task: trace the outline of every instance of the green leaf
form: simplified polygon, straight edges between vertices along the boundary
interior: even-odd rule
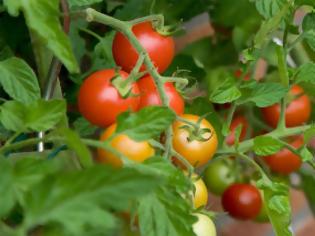
[[[136,113],[130,113],[128,112],[124,113],[118,117],[118,125],[115,133],[123,133],[133,139],[137,141],[141,141],[149,139],[154,137],[160,134],[171,125],[174,120],[176,116],[174,112],[167,107],[157,106],[149,106],[151,107],[146,107],[142,109]]]
[[[269,35],[277,29],[279,28],[282,21],[285,16],[288,12],[289,8],[289,3],[286,3],[282,8],[280,12],[277,13],[277,14],[265,21],[263,23],[255,36],[254,41],[254,43],[257,48],[261,48],[267,39],[269,40],[270,39]]]
[[[311,30],[305,33],[305,39],[309,47],[314,51],[315,51],[315,29],[313,30]]]
[[[306,144],[310,142],[313,137],[315,137],[315,126],[313,126],[311,127],[304,132],[304,141]]]
[[[310,161],[314,161],[314,157],[312,153],[309,151],[307,147],[303,147],[299,152],[301,157],[304,163],[305,162]]]
[[[49,101],[40,100],[28,105],[15,101],[9,101],[0,106],[0,120],[4,127],[9,130],[16,131],[44,131],[48,130],[52,128],[64,117],[66,109],[66,105],[64,100],[51,100]]]
[[[73,125],[75,130],[79,133],[81,137],[88,136],[95,134],[98,128],[97,127],[92,125],[92,124],[82,117],[81,117],[74,121]]]
[[[299,67],[294,75],[295,81],[297,83],[305,82],[309,82],[313,84],[315,84],[315,80],[314,76],[315,70],[315,63],[311,62],[307,62]]]
[[[312,30],[315,30],[315,13],[313,12],[311,12],[304,16],[302,24],[302,28],[304,32]]]
[[[257,11],[266,19],[268,19],[272,17],[278,13],[280,11],[287,1],[288,0],[255,0]]]
[[[281,141],[277,139],[270,136],[259,136],[255,138],[254,139],[254,151],[257,155],[264,156],[273,154],[281,150],[284,146],[284,144],[280,142]]]
[[[38,81],[34,72],[28,65],[24,60],[14,57],[5,60],[0,62],[0,74],[1,72],[0,82],[2,86],[8,95],[12,98],[18,101],[25,103],[29,103],[39,99],[41,95],[39,86]]]
[[[140,199],[139,200],[138,215],[141,235],[152,236],[189,236],[193,235],[192,229],[192,225],[194,222],[194,218],[190,213],[190,205],[187,197],[185,200],[182,196],[186,196],[189,191],[192,191],[192,185],[187,176],[184,175],[183,172],[177,169],[161,157],[158,157],[154,159],[152,158],[144,163],[150,168],[154,168],[161,173],[159,175],[166,178],[166,184],[165,184],[157,189],[152,193]]]
[[[87,168],[92,166],[93,164],[93,159],[89,150],[86,145],[82,142],[79,135],[75,132],[69,129],[64,129],[60,130],[61,133],[66,140],[66,144],[67,144],[69,148],[75,151],[79,158],[80,163],[83,168]]]
[[[210,95],[210,101],[214,102],[212,103],[217,103],[222,104],[234,101],[241,97],[241,93],[235,84],[230,78],[226,79],[214,89]]]
[[[315,214],[315,193],[314,189],[315,183],[315,178],[314,171],[310,169],[302,168],[299,173],[301,177],[301,186],[306,197],[308,201],[310,207],[313,213],[314,216]]]
[[[68,0],[68,1],[70,8],[77,7],[87,6],[97,3],[104,1],[102,0]]]
[[[22,0],[4,0],[4,4],[7,8],[10,15],[14,16],[18,16],[20,10],[23,12],[26,20],[26,23],[30,29],[36,33],[42,41],[66,67],[70,72],[75,73],[79,72],[79,68],[72,51],[71,47],[70,42],[63,30],[60,23],[59,0],[30,0],[26,1]]]
[[[291,210],[289,198],[289,186],[281,182],[278,182],[267,180],[264,177],[257,182],[258,187],[263,190],[264,196],[264,200],[268,216],[275,232],[275,236],[292,236],[292,232],[290,231],[291,217]]]
[[[23,205],[25,212],[25,221],[28,222],[29,229],[37,225],[44,225],[52,223],[60,223],[70,235],[79,235],[87,227],[105,230],[113,228],[115,223],[113,216],[109,213],[109,209],[123,210],[127,209],[131,201],[140,196],[144,196],[157,187],[160,182],[157,176],[150,174],[145,174],[130,168],[114,169],[100,165],[88,169],[66,173],[62,172],[46,178],[35,186],[36,191],[29,191],[25,198],[27,204]]]
[[[286,94],[288,90],[285,87],[278,83],[258,83],[250,82],[250,84],[241,87],[242,96],[237,103],[239,104],[243,104],[247,102],[254,102],[256,106],[261,107],[266,107],[274,104],[281,100]]]
[[[244,125],[240,124],[236,127],[234,134],[235,140],[235,148],[238,149],[239,145],[239,141],[243,126]]]

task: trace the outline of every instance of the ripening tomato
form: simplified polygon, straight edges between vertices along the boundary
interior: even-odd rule
[[[262,199],[259,190],[255,186],[248,184],[241,184],[237,183],[232,185],[225,190],[222,197],[222,204],[224,209],[232,216],[236,218],[246,220],[253,219],[259,214],[262,207]]]
[[[151,22],[144,22],[133,26],[132,30],[135,35],[142,46],[148,53],[153,63],[159,72],[160,73],[164,72],[171,63],[174,56],[174,42],[172,37],[166,37],[161,35],[153,29]],[[134,67],[136,63],[138,58],[138,54],[134,48],[129,41],[122,33],[118,32],[115,36],[113,43],[112,49],[114,58],[118,66],[122,67],[123,70],[130,72]],[[142,64],[141,71],[145,71],[145,66]]]
[[[214,224],[212,220],[207,216],[203,214],[197,213],[195,213],[194,216],[196,216],[198,219],[196,223],[194,223],[193,228],[193,232],[194,232],[196,236],[216,236],[216,229]]]
[[[106,127],[112,124],[116,121],[116,117],[121,113],[126,111],[129,109],[133,111],[138,110],[140,100],[139,96],[131,96],[127,98],[122,98],[117,89],[112,85],[111,80],[115,75],[116,73],[114,69],[106,69],[95,72],[85,79],[80,89],[78,99],[78,105],[80,113],[89,121],[93,124],[102,127]],[[132,94],[139,95],[139,89],[136,83],[132,83]],[[119,71],[120,76],[127,79],[128,75],[125,71]]]
[[[286,107],[285,115],[286,127],[292,127],[300,125],[308,121],[310,117],[311,113],[311,102],[308,96],[304,94],[304,90],[300,87],[294,84],[290,90],[290,96],[296,96]],[[276,128],[280,115],[281,108],[279,104],[275,104],[268,107],[262,108],[262,114],[265,121],[272,127]]]
[[[235,168],[235,164],[233,160],[229,159],[215,159],[210,162],[208,167],[205,169],[204,174],[204,180],[209,191],[217,195],[222,195],[225,190],[232,184],[236,182],[237,176],[234,174],[235,170],[232,170]]]
[[[290,151],[286,148],[285,148],[280,151],[279,152],[269,156],[264,157],[265,161],[272,171],[273,171],[280,174],[289,174],[299,169],[300,168],[302,163],[301,158]],[[299,148],[303,145],[303,141],[302,137],[299,137],[290,143],[293,147],[298,148]]]
[[[213,127],[206,119],[202,119],[200,126],[201,129],[208,129],[211,131],[204,134],[202,138],[208,139],[205,141],[201,141],[193,139],[194,140],[189,140],[190,135],[188,130],[182,128],[183,126],[187,126],[187,124],[181,121],[174,122],[173,127],[173,141],[172,139],[174,149],[180,154],[188,161],[189,161],[191,165],[198,167],[203,165],[207,163],[211,159],[215,153],[218,145],[218,141],[216,133]],[[181,117],[189,121],[197,124],[199,117],[195,115],[189,114],[183,114]]]
[[[150,142],[144,141],[138,142],[133,140],[124,134],[120,134],[111,141],[111,146],[119,152],[126,156],[129,159],[139,163],[144,161],[149,158],[155,154],[154,150],[149,143]],[[106,150],[102,149],[98,149],[97,160],[102,163],[106,163],[111,164],[116,167],[122,167],[122,162],[119,157],[112,153]],[[100,140],[103,141],[107,139],[114,133],[116,128],[116,124],[113,124],[105,130],[105,132],[101,135]]]
[[[226,138],[226,143],[229,145],[233,145],[235,142],[235,132],[236,128],[240,125],[242,125],[242,128],[240,136],[240,141],[243,141],[245,138],[247,133],[248,127],[249,126],[248,123],[247,119],[243,116],[240,115],[236,117],[232,120],[230,127],[230,132],[228,136]]]
[[[204,182],[201,178],[194,174],[195,175],[192,175],[195,191],[193,195],[193,199],[194,207],[197,208],[201,207],[202,206],[206,206],[208,201],[208,193],[207,188]]]
[[[137,83],[139,87],[140,91],[140,103],[139,107],[140,109],[147,106],[157,105],[161,105],[162,103],[158,92],[153,79],[152,77],[148,75],[140,79]],[[167,96],[168,96],[169,102],[170,107],[179,115],[183,113],[184,111],[184,101],[182,97],[177,91],[173,84],[174,83],[168,82],[164,84],[164,88]]]

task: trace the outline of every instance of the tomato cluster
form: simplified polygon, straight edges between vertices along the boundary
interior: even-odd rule
[[[97,150],[97,161],[101,163],[106,163],[118,168],[122,166],[123,162],[120,155],[132,161],[138,162],[142,162],[155,155],[155,149],[146,141],[138,142],[123,134],[113,136],[116,128],[116,120],[120,113],[127,111],[136,112],[141,109],[148,106],[157,106],[162,105],[161,98],[153,78],[147,73],[141,78],[134,78],[130,77],[130,73],[136,65],[139,55],[124,35],[118,32],[115,36],[113,43],[112,50],[115,61],[121,70],[113,68],[96,71],[85,79],[80,89],[78,99],[78,105],[80,113],[91,123],[105,129],[100,138],[101,141],[110,139],[110,145],[113,150],[109,151],[101,148]],[[182,119],[174,122],[172,142],[174,150],[189,162],[192,166],[199,167],[205,165],[213,156],[216,151],[218,145],[218,141],[216,133],[213,127],[207,120],[191,114],[184,114],[184,100],[171,81],[164,83],[164,90],[169,102],[169,107]],[[140,44],[147,52],[157,71],[160,73],[164,72],[171,63],[174,56],[174,43],[172,37],[163,36],[156,32],[151,23],[146,22],[135,25],[132,29]],[[208,191],[206,185],[198,175],[194,174],[191,179],[194,185],[193,194],[193,205],[196,209],[207,205],[208,199]],[[208,231],[206,235],[215,236],[215,228],[210,218],[201,214],[197,214],[198,221],[193,227],[197,235],[201,236],[205,233],[204,228]],[[130,91],[126,94],[122,94],[120,89],[115,82],[116,78],[123,82],[118,85],[124,84],[125,88]],[[139,72],[146,72],[146,66],[142,65]],[[186,171],[182,164],[178,166],[182,167]],[[176,159],[176,154],[173,159]]]

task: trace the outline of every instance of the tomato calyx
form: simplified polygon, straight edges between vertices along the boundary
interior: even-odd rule
[[[112,85],[115,87],[122,98],[126,98],[136,96],[138,95],[132,93],[132,84],[143,75],[143,73],[139,73],[136,75],[132,74],[132,73],[125,79],[122,77],[117,73],[111,80]]]
[[[200,126],[201,122],[204,118],[205,117],[201,116],[195,125],[189,124],[181,126],[180,129],[186,130],[188,133],[187,141],[190,142],[197,140],[195,141],[205,142],[211,139],[212,135],[213,135],[211,129],[207,128],[201,128]]]
[[[152,25],[154,29],[157,32],[161,35],[167,37],[167,36],[171,36],[177,33],[182,31],[183,29],[182,25],[182,21],[169,25],[164,25],[164,23],[159,21],[152,21]]]

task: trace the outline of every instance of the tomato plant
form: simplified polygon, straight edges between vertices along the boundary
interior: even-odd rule
[[[291,236],[300,232],[292,232],[291,221],[296,219],[290,203],[290,188],[294,187],[304,193],[314,213],[314,192],[315,177],[313,112],[315,84],[313,76],[315,14],[313,1],[258,0],[254,1],[206,0],[158,1],[72,0],[40,1],[2,0],[0,6],[0,235],[9,236],[49,235],[72,236],[115,235],[212,236],[221,232],[222,225],[229,227],[228,221],[221,219],[230,216],[215,217],[213,202],[208,202],[208,192],[218,195],[225,210],[232,217],[257,221],[268,219],[276,236]],[[295,178],[287,178],[293,171]]]

